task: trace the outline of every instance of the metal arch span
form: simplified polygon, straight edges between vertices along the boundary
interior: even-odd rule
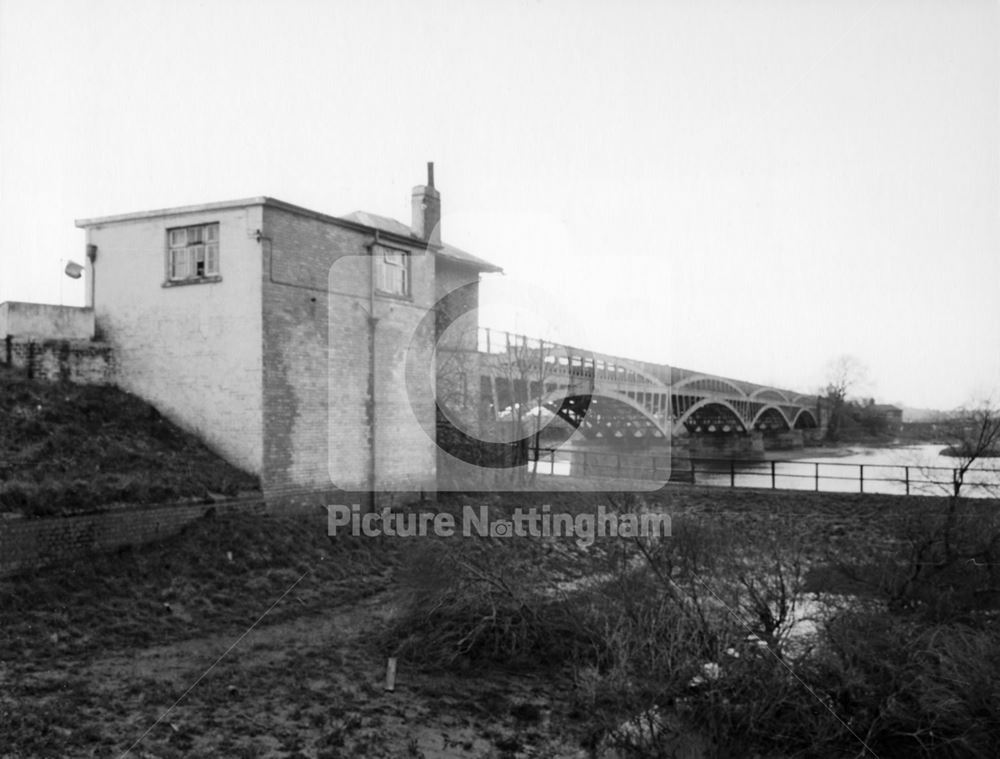
[[[753,400],[771,401],[784,404],[789,403],[789,399],[782,391],[775,388],[765,387],[761,387],[751,393],[749,397]]]
[[[706,375],[696,375],[685,378],[671,386],[674,392],[684,391],[690,394],[701,392],[731,395],[735,397],[746,398],[747,394],[735,384],[727,379]]]
[[[643,429],[665,435],[681,433],[686,425],[690,431],[738,431],[749,434],[762,427],[770,430],[819,428],[815,397],[793,391],[671,366],[632,360],[551,342],[479,327],[479,343],[460,364],[461,371],[482,379],[471,386],[484,388],[478,399],[486,413],[498,413],[522,395],[528,404],[542,402],[552,411],[558,406],[564,421],[587,431],[586,415],[602,411],[603,421],[616,416],[624,431]],[[583,404],[562,406],[561,400],[568,397],[596,399],[594,410]],[[716,412],[704,410],[715,404]],[[687,424],[696,416],[696,424]]]
[[[812,411],[808,408],[801,408],[795,416],[791,426],[794,429],[808,429],[817,428],[819,425]],[[804,423],[807,416],[810,424]],[[802,423],[800,426],[800,419]]]
[[[687,422],[700,410],[713,405],[719,406],[725,408],[731,412],[735,418],[743,428],[743,432],[747,429],[747,425],[743,415],[738,411],[736,407],[722,398],[705,398],[691,406],[678,418],[674,422],[672,431],[675,434],[682,432]]]
[[[634,425],[634,420],[638,419],[644,421],[647,427],[652,429],[655,437],[669,438],[671,432],[665,418],[658,418],[642,405],[626,396],[617,394],[612,395],[596,391],[591,394],[579,397],[587,400],[585,413],[577,416],[572,413],[573,403],[567,404],[571,410],[560,412],[560,408],[565,408],[563,402],[568,396],[563,392],[557,391],[550,393],[542,399],[542,403],[549,411],[556,413],[567,422],[577,428],[583,427],[585,435],[599,423],[608,423],[608,429],[615,430],[615,422],[625,425]],[[631,416],[620,413],[625,409],[632,411]]]
[[[773,411],[778,413],[787,429],[792,429],[792,424],[782,408],[776,405],[766,405],[758,411],[752,420],[749,426],[750,428],[754,428],[762,419],[767,412]]]

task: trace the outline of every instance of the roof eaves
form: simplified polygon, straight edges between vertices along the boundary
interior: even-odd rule
[[[458,254],[449,251],[449,246],[443,246],[435,249],[435,253],[441,257],[461,264],[477,268],[480,271],[491,273],[503,273],[502,267],[496,265],[460,250],[456,249]]]
[[[213,212],[217,211],[255,206],[265,206],[361,232],[374,233],[376,227],[322,213],[267,196],[258,196],[242,199],[149,210],[145,211],[75,220],[75,226],[79,228],[89,228],[112,224],[151,219]],[[417,237],[400,235],[388,230],[379,229],[379,233],[388,239],[415,247],[427,249],[429,243]]]
[[[149,219],[167,216],[175,216],[267,204],[269,198],[259,196],[235,200],[167,208],[98,217],[79,219],[75,219],[75,227],[84,228],[116,223]]]

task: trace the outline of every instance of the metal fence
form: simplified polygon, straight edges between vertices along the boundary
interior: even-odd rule
[[[912,464],[870,464],[839,462],[818,462],[803,460],[782,460],[692,459],[689,464],[690,481],[698,484],[802,490],[917,495],[939,495],[952,494],[959,490],[966,495],[994,497],[1000,494],[1000,469],[977,467],[968,469],[959,482],[960,469]]]
[[[948,495],[954,493],[958,484],[959,468],[905,464],[870,464],[800,460],[776,460],[716,458],[700,458],[688,460],[671,460],[669,453],[647,454],[632,452],[602,452],[543,448],[530,448],[527,469],[529,473],[573,477],[600,477],[688,482],[701,485],[797,490],[918,495]],[[965,473],[959,489],[962,494],[975,497],[1000,497],[1000,469],[975,467]]]

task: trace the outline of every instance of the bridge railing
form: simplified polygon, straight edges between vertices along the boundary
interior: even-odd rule
[[[541,363],[547,375],[579,376],[626,384],[645,385],[651,384],[648,379],[623,362],[614,361],[609,357],[598,356],[577,348],[516,333],[479,326],[478,337],[479,352],[499,357],[506,356],[523,363],[532,370]]]
[[[745,460],[726,458],[697,458],[690,461],[684,478],[696,484],[719,486],[821,491],[918,495],[945,495],[955,492],[959,470],[955,468],[901,464],[866,464],[839,462],[817,462],[802,460]],[[969,496],[986,497],[1000,497],[1000,469],[976,467],[968,470],[961,485],[962,493]]]

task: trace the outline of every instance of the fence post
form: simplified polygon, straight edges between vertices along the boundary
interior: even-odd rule
[[[771,465],[771,481],[772,489],[776,489],[776,480],[775,467],[776,463],[773,459],[770,463]]]
[[[864,466],[862,463],[859,467],[860,492],[864,494]]]
[[[904,466],[905,474],[905,494],[908,495],[910,494],[909,467],[909,466]]]
[[[731,487],[735,487],[735,460],[730,457],[730,473]]]
[[[819,479],[820,481],[819,470],[820,465],[817,461],[814,466],[815,466],[815,491],[818,492],[819,490]]]

